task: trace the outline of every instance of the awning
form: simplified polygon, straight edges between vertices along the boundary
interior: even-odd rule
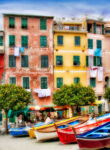
[[[97,104],[102,104],[106,103],[102,100],[97,100],[93,103],[95,104],[99,105]]]

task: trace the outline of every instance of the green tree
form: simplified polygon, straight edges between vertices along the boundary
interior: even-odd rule
[[[21,110],[25,108],[28,104],[29,102],[30,104],[30,92],[27,91],[23,88],[19,86],[14,85],[4,84],[5,85],[0,85],[0,110],[4,109],[6,116],[6,124],[5,129],[6,127],[6,133],[8,132],[7,121],[7,116],[8,112],[10,109],[14,111]]]
[[[105,92],[104,97],[105,98],[110,101],[110,88],[106,88]]]
[[[72,110],[72,113],[74,113],[73,106],[78,106],[76,107],[81,106],[91,104],[95,101],[95,94],[94,90],[91,87],[87,86],[89,87],[85,87],[80,84],[74,84],[70,85],[65,85],[61,86],[61,88],[57,91],[55,92],[53,96],[53,100],[54,104],[61,106],[68,105],[70,105]]]

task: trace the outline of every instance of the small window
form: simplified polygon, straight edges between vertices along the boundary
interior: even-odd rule
[[[56,56],[56,66],[60,66],[63,65],[63,56]]]
[[[0,46],[3,46],[3,36],[0,36]]]
[[[9,80],[10,85],[11,84],[15,84],[16,86],[16,77],[10,77]]]
[[[60,88],[63,84],[63,78],[57,78],[57,88]]]
[[[97,49],[101,49],[102,47],[102,41],[101,40],[97,40]]]
[[[41,89],[47,89],[48,87],[47,81],[47,77],[41,77]]]
[[[9,28],[15,28],[15,18],[13,17],[9,17]]]
[[[27,29],[28,27],[28,22],[27,18],[21,18],[21,25],[22,29]]]
[[[93,49],[93,39],[88,39],[88,49]]]
[[[48,55],[42,55],[41,58],[41,68],[44,68],[42,67],[47,68],[48,66]]]
[[[63,36],[57,36],[57,45],[63,45]]]
[[[9,45],[10,47],[14,47],[15,45],[15,35],[9,35]]]
[[[75,46],[80,46],[80,37],[79,36],[75,36]]]
[[[9,55],[9,67],[16,67],[16,57],[13,55]]]
[[[24,47],[28,48],[28,36],[21,36],[21,43],[22,47]]]
[[[23,77],[23,88],[28,89],[30,89],[29,82],[29,77]]]
[[[47,28],[47,20],[45,18],[41,18],[40,21],[40,30],[46,30]]]
[[[89,58],[90,57],[86,56],[86,65],[88,68],[89,64]]]
[[[80,56],[73,56],[73,65],[78,66],[80,65]]]
[[[74,79],[74,83],[77,84],[80,82],[80,78],[79,77],[75,77]]]
[[[40,36],[40,47],[47,47],[47,36]]]
[[[96,78],[90,78],[90,86],[92,87],[96,87]]]
[[[98,56],[94,56],[93,58],[94,62],[94,66],[102,66],[102,57]]]
[[[28,56],[26,55],[21,55],[21,67],[28,67]]]

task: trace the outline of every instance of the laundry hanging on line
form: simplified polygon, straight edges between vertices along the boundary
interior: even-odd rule
[[[88,54],[91,56],[95,55],[94,54],[94,50],[89,49]]]
[[[20,47],[20,52],[23,53],[24,53],[24,47]]]
[[[93,57],[91,56],[89,56],[89,66],[92,67],[93,65]]]
[[[92,68],[90,71],[90,77],[92,77],[96,78],[97,74],[97,68]]]
[[[101,56],[101,49],[96,49],[94,53],[95,56]]]
[[[19,48],[20,47],[15,47],[14,50],[14,56],[18,57],[19,55],[20,57]]]
[[[103,81],[103,67],[98,67],[98,81]]]

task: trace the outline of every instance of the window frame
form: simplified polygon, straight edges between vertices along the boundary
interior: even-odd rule
[[[48,89],[48,78],[47,76],[44,76],[40,77],[40,89]],[[42,80],[41,82],[42,78],[46,78],[47,80],[47,87],[46,85],[47,88],[42,88]]]
[[[28,76],[23,76],[22,79],[22,86],[24,89],[23,84],[23,78],[28,78],[29,80],[29,88],[24,88],[26,89],[30,89],[30,77]]]

